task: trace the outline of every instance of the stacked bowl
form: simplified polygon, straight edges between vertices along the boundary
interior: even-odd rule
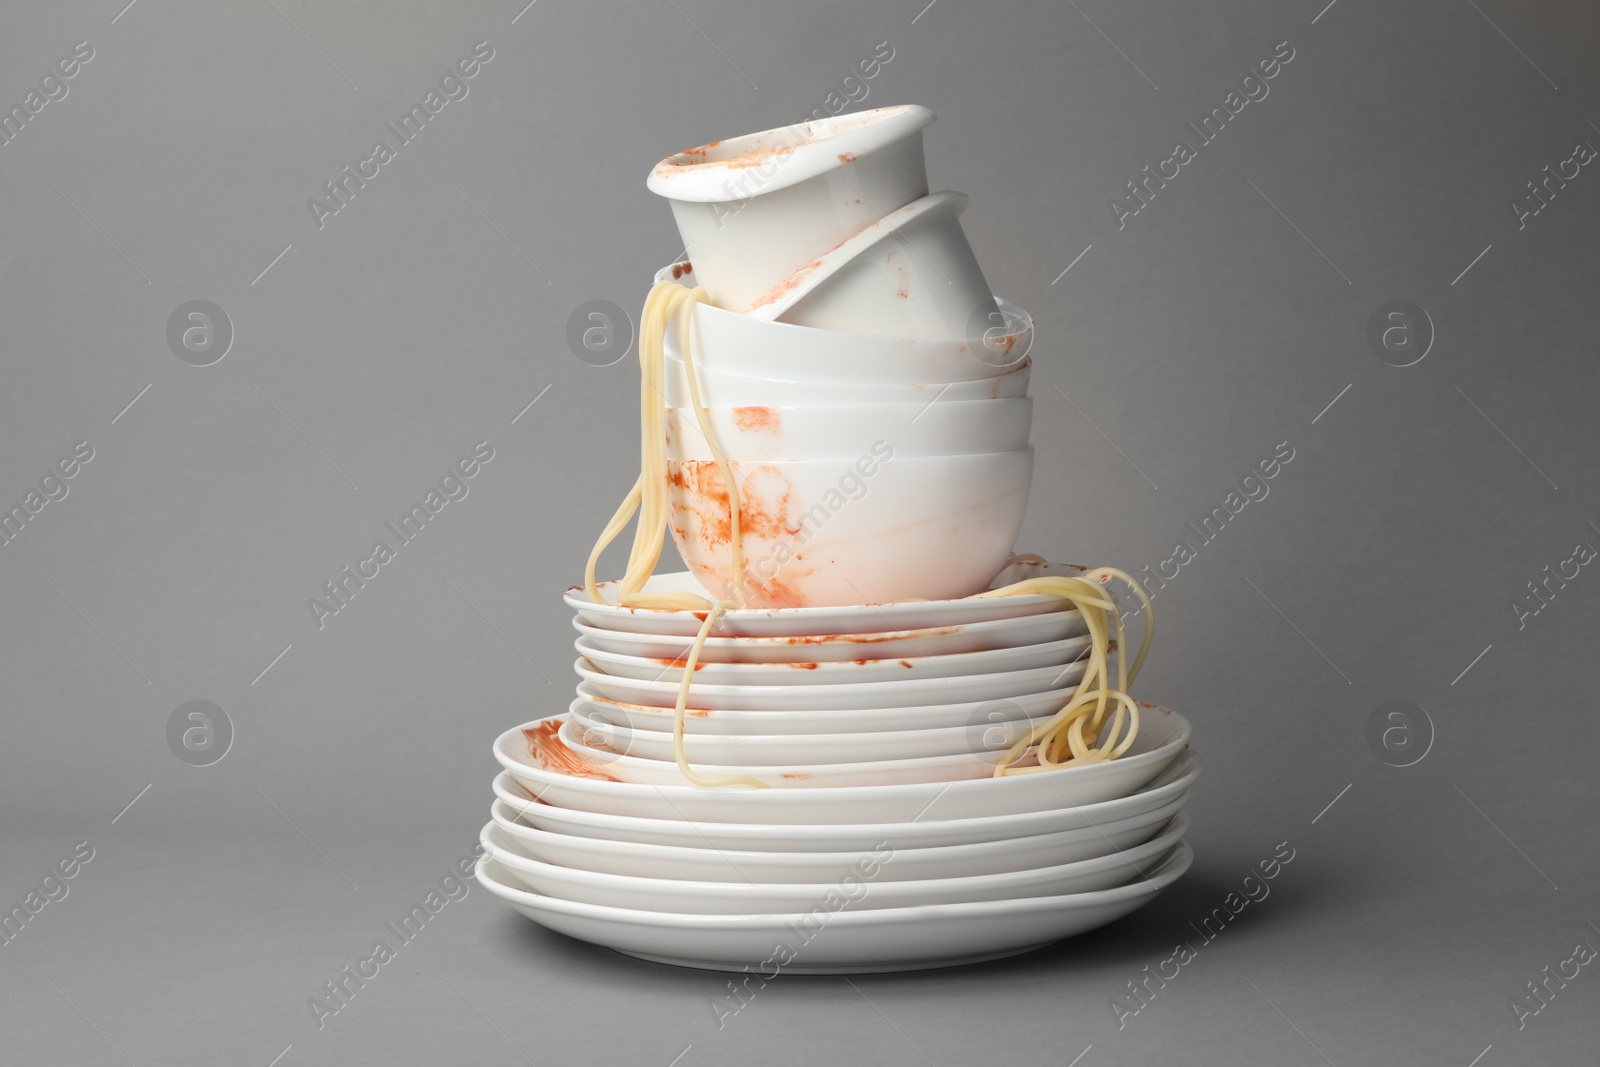
[[[892,107],[736,138],[670,157],[654,168],[648,185],[670,201],[689,255],[655,277],[705,289],[710,299],[686,312],[701,413],[696,413],[677,330],[667,332],[665,390],[673,538],[692,574],[718,595],[732,599],[728,491],[703,427],[709,425],[741,490],[748,603],[766,608],[882,602],[910,597],[955,598],[981,591],[1010,557],[1026,506],[1032,474],[1030,374],[1033,321],[1023,309],[993,295],[957,217],[968,202],[964,193],[929,192],[920,139],[933,115],[921,107]]]
[[[1175,712],[1144,704],[1137,742],[1118,760],[995,778],[995,763],[1022,731],[1063,707],[1082,674],[1087,639],[1079,612],[1046,595],[870,605],[729,611],[705,643],[684,720],[683,751],[697,775],[754,779],[768,787],[697,785],[684,777],[675,758],[673,727],[680,668],[704,613],[620,608],[573,590],[580,686],[569,712],[508,729],[493,746],[500,765],[479,874],[489,889],[543,926],[635,956],[696,967],[736,970],[778,961],[793,973],[849,973],[943,966],[1013,955],[1104,924],[1135,910],[1183,873],[1190,861],[1183,808],[1199,769],[1186,721]],[[996,583],[1078,569],[1023,563],[1004,570]],[[651,592],[695,590],[695,578],[680,572],[651,579]]]
[[[928,111],[898,106],[712,143],[658,163],[648,185],[670,201],[688,256],[658,273],[641,330],[645,479],[631,498],[659,532],[663,518],[689,571],[652,576],[624,607],[619,582],[567,592],[577,631],[577,697],[566,711],[508,729],[493,745],[500,766],[478,877],[491,891],[543,926],[646,959],[710,969],[836,973],[918,969],[1011,956],[1118,919],[1150,900],[1190,866],[1184,805],[1200,769],[1183,716],[1143,702],[1090,754],[1044,770],[1026,743],[1075,699],[1094,655],[1127,656],[1072,601],[1084,582],[1004,589],[1027,579],[1087,574],[1013,555],[1031,484],[1030,316],[990,291],[960,225],[964,194],[929,191],[921,147]],[[650,531],[642,527],[634,552],[651,563]]]

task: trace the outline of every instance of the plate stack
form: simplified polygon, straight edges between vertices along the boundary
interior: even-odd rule
[[[1025,743],[1073,699],[1092,658],[1128,655],[1070,600],[1102,613],[1104,582],[1054,583],[974,597],[1028,579],[1086,574],[1012,555],[1032,482],[1030,371],[1033,320],[991,293],[959,223],[965,195],[929,192],[921,145],[927,110],[896,106],[713,143],[661,161],[648,185],[669,200],[690,257],[659,272],[640,329],[644,444],[627,607],[617,582],[568,592],[578,632],[577,698],[565,713],[516,726],[494,742],[501,772],[478,875],[490,890],[545,927],[647,959],[711,969],[843,973],[936,967],[1013,955],[1122,918],[1179,878],[1191,863],[1183,808],[1199,769],[1182,716],[1149,704],[1084,740],[1095,752],[1045,770]],[[657,556],[667,527],[689,571],[642,579]],[[626,504],[601,543],[615,535],[632,512]],[[1115,674],[1088,676],[1097,693]]]
[[[479,877],[524,915],[555,930],[647,959],[715,969],[781,968],[796,973],[848,973],[943,966],[1013,955],[1113,921],[1141,906],[1189,867],[1184,804],[1200,769],[1179,714],[1146,704],[1136,745],[1116,761],[993,778],[994,764],[1023,728],[1062,707],[1082,673],[1083,620],[1054,596],[1027,596],[859,606],[731,610],[705,645],[685,721],[684,751],[699,775],[758,778],[770,788],[690,785],[675,762],[672,728],[679,667],[701,622],[696,612],[646,611],[590,602],[580,588],[568,594],[579,636],[578,697],[566,714],[517,726],[495,741],[500,773]],[[997,582],[1076,569],[1023,564],[1009,569]],[[652,578],[650,591],[696,590],[691,575]]]

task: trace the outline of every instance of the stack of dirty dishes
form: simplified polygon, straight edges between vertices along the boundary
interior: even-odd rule
[[[654,168],[649,187],[669,198],[689,255],[656,277],[705,291],[660,323],[642,322],[645,421],[665,432],[656,461],[667,484],[655,522],[665,522],[689,571],[653,575],[626,595],[619,581],[572,589],[579,686],[569,710],[508,729],[493,745],[501,767],[478,877],[524,915],[552,929],[639,957],[695,967],[841,973],[936,967],[1014,955],[1118,919],[1150,900],[1190,866],[1183,807],[1200,768],[1182,715],[1129,699],[1098,733],[1103,749],[1041,766],[1039,733],[1114,682],[1119,649],[1109,574],[1013,555],[1031,483],[1030,317],[990,291],[958,221],[966,196],[929,192],[921,147],[926,109],[898,106],[751,135],[672,156]],[[1063,580],[1106,600],[1081,607],[1058,589]],[[655,328],[660,377],[653,377],[646,344]]]

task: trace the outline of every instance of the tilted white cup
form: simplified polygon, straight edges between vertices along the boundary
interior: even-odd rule
[[[848,114],[718,141],[665,158],[653,168],[646,186],[668,200],[699,281],[719,307],[742,309],[799,268],[879,219],[928,193],[921,132],[935,117],[925,108],[908,104]]]

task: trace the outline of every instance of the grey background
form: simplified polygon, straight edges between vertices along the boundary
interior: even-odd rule
[[[6,222],[0,245],[0,500],[10,507],[78,440],[96,456],[0,555],[6,730],[0,750],[1,901],[9,909],[79,840],[96,855],[0,955],[0,1039],[13,1062],[184,1064],[798,1062],[1133,1064],[1534,1064],[1594,1059],[1600,977],[1589,966],[1519,1032],[1510,1001],[1596,933],[1596,575],[1588,568],[1520,629],[1513,601],[1596,530],[1597,173],[1589,166],[1520,232],[1508,203],[1579,140],[1600,146],[1600,24],[1591,5],[1480,0],[1157,3],[570,3],[349,4],[75,1],[8,5],[0,20],[1,101],[9,108],[80,39],[96,56],[0,155]],[[559,596],[635,471],[634,368],[580,363],[564,343],[567,314],[591,298],[638,307],[650,272],[679,248],[668,210],[642,186],[648,166],[673,150],[794,120],[819,107],[880,40],[895,49],[860,106],[917,101],[940,116],[926,138],[934,185],[972,194],[963,222],[996,289],[1035,313],[1038,475],[1021,548],[1080,562],[1152,566],[1280,441],[1296,458],[1156,599],[1162,627],[1142,690],[1190,715],[1207,770],[1192,802],[1194,870],[1151,906],[1111,928],[1010,962],[918,976],[779,980],[719,1032],[710,1009],[726,978],[636,962],[541,931],[474,886],[320,1030],[305,1003],[472,848],[489,799],[492,736],[569,699],[572,630]],[[481,439],[496,457],[399,558],[319,631],[305,603]],[[319,232],[306,204],[481,39],[496,51],[469,89]],[[1285,39],[1297,56],[1197,160],[1119,232],[1107,201]],[[1110,1004],[1284,840],[1297,852],[1272,889],[1121,1030]],[[1368,313],[1393,298],[1424,306],[1438,337],[1419,365],[1387,367],[1365,344]],[[193,298],[220,304],[236,331],[230,353],[209,368],[181,363],[166,346],[167,316]],[[1415,767],[1387,767],[1366,744],[1367,717],[1392,698],[1424,706],[1437,736]],[[235,737],[220,763],[187,766],[165,740],[173,709],[203,698],[227,712]]]

